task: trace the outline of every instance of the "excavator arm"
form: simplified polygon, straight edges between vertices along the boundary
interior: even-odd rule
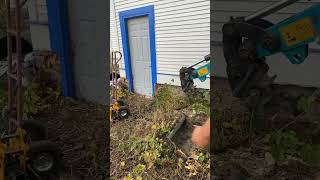
[[[269,77],[267,73],[269,68],[266,62],[266,57],[274,54],[281,53],[293,64],[301,64],[308,56],[308,44],[314,42],[320,33],[320,4],[317,4],[295,15],[284,20],[277,24],[273,24],[263,19],[262,18],[290,5],[298,0],[283,0],[246,17],[231,18],[223,27],[223,46],[224,54],[227,65],[227,72],[230,85],[234,96],[237,97],[246,97],[253,93],[260,93],[269,88],[277,76]]]

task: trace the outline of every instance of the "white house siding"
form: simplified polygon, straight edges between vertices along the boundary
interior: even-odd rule
[[[97,45],[103,49],[105,49],[108,33],[104,31],[107,29],[106,14],[99,14],[99,12],[106,12],[107,2],[98,0],[94,1],[85,0],[80,2],[77,0],[68,0],[69,16],[64,18],[69,18],[70,38],[71,38],[70,42],[73,53],[73,69],[76,93],[76,97],[92,102],[105,104],[108,102],[107,98],[108,96],[105,91],[107,84],[104,77],[107,77],[105,66],[106,54],[97,52],[93,47]],[[30,17],[30,28],[33,46],[37,50],[51,50],[50,36],[48,24],[47,4],[47,0],[27,0]],[[95,61],[91,61],[93,58]]]
[[[115,49],[119,48],[115,45],[119,41],[120,50],[122,51],[122,45],[119,18],[119,12],[127,10],[150,5],[154,5],[155,17],[156,58],[157,64],[157,77],[158,83],[162,84],[165,83],[175,85],[180,85],[179,74],[179,69],[183,66],[188,66],[203,59],[204,56],[210,53],[210,0],[113,0],[110,5],[111,11],[113,5],[115,12],[110,13],[115,14],[116,21],[113,21],[112,16],[110,21],[112,46]],[[195,81],[196,85],[201,88],[210,88],[209,79],[203,83],[198,80]],[[125,76],[123,60],[119,68],[122,68],[121,75]],[[118,28],[118,37],[115,32],[115,28],[112,29],[113,26]]]
[[[214,55],[214,61],[213,66],[214,76],[226,77],[226,67],[221,45],[222,37],[221,29],[224,23],[228,21],[230,16],[246,16],[277,1],[278,0],[214,0],[212,8],[212,16],[213,26],[211,30],[212,39],[216,44],[211,48]],[[299,65],[293,65],[281,54],[270,56],[267,61],[270,67],[270,75],[277,74],[278,76],[275,83],[284,84],[290,84],[304,86],[320,87],[320,78],[319,74],[320,60],[319,62],[320,55],[319,46],[315,44],[311,44],[310,47],[309,56],[303,64]],[[276,23],[297,13],[300,12],[316,3],[320,2],[319,0],[315,0],[311,1],[300,1],[292,5],[281,10],[275,14],[269,16],[266,19],[274,23]]]
[[[117,22],[115,21],[116,17],[114,6],[113,0],[110,0],[110,34],[113,36],[110,36],[110,46],[111,50],[119,50],[119,42],[117,37],[119,33],[118,34],[118,29],[116,29],[117,25]]]

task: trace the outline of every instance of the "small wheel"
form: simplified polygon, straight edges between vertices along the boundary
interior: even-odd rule
[[[119,109],[118,114],[119,118],[123,119],[128,118],[129,114],[129,109],[125,106],[121,106]]]
[[[54,158],[52,154],[48,153],[41,153],[34,157],[33,161],[33,165],[35,169],[39,172],[46,172],[53,168],[54,164]]]
[[[46,177],[54,175],[56,175],[59,173],[59,169],[62,166],[61,161],[62,154],[61,151],[57,145],[49,141],[43,140],[41,141],[35,141],[30,143],[29,156],[30,158],[29,163],[34,171],[39,175],[42,177]]]
[[[44,140],[48,138],[47,131],[47,130],[40,122],[32,120],[22,121],[21,128],[24,129],[27,133],[27,135],[30,139],[32,141]]]

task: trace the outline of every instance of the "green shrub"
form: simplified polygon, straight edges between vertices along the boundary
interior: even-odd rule
[[[287,155],[294,154],[296,154],[298,149],[301,144],[301,142],[296,138],[296,134],[293,132],[284,132],[279,131],[272,133],[269,138],[269,143],[271,146],[271,153],[275,160],[278,161],[282,161],[287,159]]]

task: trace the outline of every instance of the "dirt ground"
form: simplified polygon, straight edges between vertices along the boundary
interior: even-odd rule
[[[35,114],[28,117],[28,119],[33,119],[42,122],[48,129],[49,140],[58,144],[62,151],[62,159],[64,167],[60,177],[53,179],[66,180],[84,180],[91,179],[104,180],[109,169],[109,165],[108,161],[109,157],[109,153],[107,153],[108,141],[106,106],[98,105],[74,100],[66,98],[60,96],[59,98],[45,105],[47,108]],[[1,95],[0,108],[2,109],[6,103],[5,95],[6,91],[6,85],[5,81],[1,81],[0,86]],[[6,120],[1,118],[1,133],[5,131],[6,127]]]
[[[111,152],[111,175],[112,179],[151,179],[209,179],[209,155],[206,150],[200,150],[190,144],[191,131],[193,127],[182,125],[187,127],[182,129],[183,131],[176,134],[172,140],[177,143],[173,146],[167,138],[168,134],[172,132],[173,128],[181,118],[183,112],[193,125],[196,118],[201,124],[205,120],[203,115],[194,116],[190,105],[184,103],[184,98],[172,98],[175,97],[181,97],[186,96],[176,89],[170,86],[170,93],[158,93],[155,99],[145,98],[145,97],[133,94],[125,98],[131,113],[128,119],[118,121],[111,124],[110,136],[111,140],[110,144]],[[164,104],[157,106],[165,97],[172,100],[172,101],[166,99]],[[184,154],[179,153],[178,149],[185,149],[181,152],[185,152],[187,157],[181,156]],[[147,136],[151,139],[146,140]],[[154,156],[151,154],[157,154]]]
[[[319,178],[320,166],[320,149],[313,151],[313,155],[314,164],[311,165],[303,160],[300,149],[306,146],[307,142],[313,145],[318,145],[319,134],[309,134],[314,130],[316,130],[319,117],[317,113],[319,111],[316,98],[312,102],[312,116],[315,117],[312,121],[307,121],[307,113],[302,113],[299,109],[299,99],[304,95],[308,97],[313,93],[315,89],[289,86],[275,86],[275,90],[270,98],[266,98],[253,101],[241,100],[232,97],[228,82],[224,79],[215,78],[212,83],[214,87],[211,96],[214,122],[219,139],[216,144],[216,154],[213,154],[211,161],[213,165],[213,179],[221,179],[230,171],[239,170],[242,174],[246,175],[248,179],[275,180],[281,179],[288,180],[308,180]],[[294,135],[282,136],[276,144],[272,144],[270,138],[271,134],[283,134],[286,133],[294,133]],[[263,101],[264,104],[260,105]],[[262,107],[261,109],[256,107]]]
[[[109,156],[107,153],[107,142],[108,136],[106,118],[106,107],[98,105],[76,101],[68,99],[63,99],[61,103],[47,111],[34,118],[42,121],[47,124],[50,140],[60,145],[63,153],[63,160],[65,168],[65,171],[60,179],[92,179],[103,180],[106,178],[106,174],[109,168],[108,163]]]

